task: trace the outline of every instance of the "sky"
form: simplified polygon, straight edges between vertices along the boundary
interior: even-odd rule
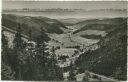
[[[123,1],[5,1],[3,0],[2,3],[2,8],[5,9],[16,9],[29,8],[36,9],[40,8],[42,9],[55,8],[59,8],[66,9],[64,8],[75,9],[83,9],[87,10],[102,9],[111,9],[109,8],[116,9],[126,9],[127,5],[127,2]]]

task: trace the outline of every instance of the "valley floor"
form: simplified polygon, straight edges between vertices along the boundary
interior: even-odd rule
[[[67,67],[70,66],[71,62],[75,62],[76,59],[83,53],[90,49],[94,49],[94,50],[98,48],[98,44],[97,46],[96,44],[99,40],[88,39],[80,37],[81,36],[76,36],[72,34],[76,29],[70,29],[70,32],[63,34],[58,35],[56,34],[53,35],[52,33],[51,38],[52,36],[53,40],[49,42],[49,46],[57,46],[55,47],[59,46],[60,48],[56,50],[56,54],[59,56],[63,55],[68,56],[70,57],[68,58],[67,58],[65,62],[59,61],[59,64],[58,64],[62,69]],[[117,82],[117,80],[103,76],[103,75],[96,74],[91,72],[89,72],[91,76],[89,79],[89,81],[112,81]],[[83,73],[79,74],[76,75],[76,80],[78,81],[82,81],[84,76],[86,75]],[[80,45],[80,48],[84,50],[85,51],[81,51],[74,48],[66,48],[69,47],[73,47],[78,45]],[[68,81],[69,72],[64,72],[63,75],[66,81],[67,79]],[[75,50],[79,51],[78,52],[75,56],[73,55]],[[93,74],[94,75],[98,76],[98,78],[93,78]],[[85,48],[86,46],[86,50]]]

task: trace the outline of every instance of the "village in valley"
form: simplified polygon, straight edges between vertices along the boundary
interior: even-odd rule
[[[100,9],[94,9],[90,10],[79,8],[48,8],[44,9],[38,8],[36,9],[24,7],[20,9],[7,9],[3,10],[2,17],[2,56],[1,63],[2,69],[1,67],[2,80],[17,80],[22,81],[20,80],[29,81],[82,81],[86,82],[93,81],[110,81],[114,82],[121,81],[125,81],[127,78],[126,70],[127,72],[127,57],[125,48],[127,47],[127,26],[126,9],[116,9],[112,8]],[[119,5],[121,3],[115,3]],[[113,13],[110,16],[109,13]],[[57,3],[52,2],[56,5]],[[80,4],[79,2],[75,4]],[[63,3],[66,4],[68,3]]]

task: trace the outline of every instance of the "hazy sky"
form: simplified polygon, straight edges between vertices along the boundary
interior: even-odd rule
[[[3,9],[14,9],[29,8],[40,8],[44,9],[49,8],[68,8],[75,9],[79,9],[79,8],[88,10],[91,9],[104,9],[108,8],[121,9],[126,9],[127,5],[127,2],[117,1],[3,1],[2,4]]]

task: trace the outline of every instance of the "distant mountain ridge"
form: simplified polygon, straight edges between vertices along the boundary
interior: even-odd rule
[[[36,11],[26,10],[25,11],[19,10],[7,10],[6,12],[4,9],[2,13],[7,14],[14,14],[28,16],[41,16],[50,18],[55,19],[65,19],[74,18],[78,19],[83,18],[87,19],[102,18],[109,18],[122,17],[126,17],[127,15],[127,10],[125,9],[107,9],[91,10],[82,10],[84,9],[80,10],[75,10],[67,11],[60,9],[56,11],[55,11],[51,9],[50,10],[42,11],[38,10],[40,11]],[[63,21],[67,23],[69,22]]]
[[[84,12],[88,11],[86,12],[95,11],[126,11],[128,9],[110,9],[112,8],[108,9],[94,9],[90,10],[82,9],[70,9],[66,8],[66,9],[59,8],[55,8],[43,9],[35,9],[27,8],[23,8],[21,9],[5,9],[2,11],[24,11],[35,12],[33,11],[38,12],[56,12],[57,10],[57,12],[61,11],[65,12],[69,12],[82,11],[86,11]]]

